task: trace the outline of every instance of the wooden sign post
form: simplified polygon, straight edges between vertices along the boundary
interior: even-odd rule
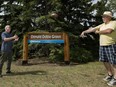
[[[62,44],[63,42],[64,46],[64,60],[66,64],[69,64],[70,62],[70,54],[69,49],[70,51],[69,46],[69,41],[68,34],[67,34],[63,32],[64,33],[58,32],[39,32],[41,33],[34,32],[31,32],[27,33],[25,36],[24,34],[23,43],[23,60],[22,64],[27,64],[28,62],[28,44],[31,43],[29,44],[33,43],[32,44],[36,43],[40,44],[38,43],[46,44],[51,43],[58,44]]]

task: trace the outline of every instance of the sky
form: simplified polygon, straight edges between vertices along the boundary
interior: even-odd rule
[[[96,2],[101,0],[99,0],[92,0],[93,2],[94,3],[98,3]]]

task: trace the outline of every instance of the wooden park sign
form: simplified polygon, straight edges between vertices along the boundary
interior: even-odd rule
[[[66,64],[69,64],[70,63],[70,59],[69,46],[69,41],[68,34],[63,32],[64,33],[58,32],[38,32],[40,33],[36,32],[31,32],[27,33],[25,36],[24,34],[23,43],[23,60],[22,64],[27,64],[28,62],[28,44],[29,44],[33,43],[32,44],[36,43],[41,44],[39,43],[46,44],[52,43],[55,44],[64,44],[64,60]]]

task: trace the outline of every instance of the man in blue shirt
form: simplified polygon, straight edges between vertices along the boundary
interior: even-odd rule
[[[7,60],[7,69],[6,67],[7,71],[6,73],[11,73],[11,70],[10,72],[11,68],[12,56],[13,52],[12,51],[13,43],[14,41],[18,41],[18,39],[19,39],[17,35],[12,36],[11,32],[10,34],[11,29],[10,25],[6,25],[5,27],[5,31],[1,34],[2,41],[1,50],[0,65],[0,77],[2,77],[2,68],[5,61]]]

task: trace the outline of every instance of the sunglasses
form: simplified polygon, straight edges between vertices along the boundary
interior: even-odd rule
[[[102,16],[102,18],[109,18],[109,16]]]

